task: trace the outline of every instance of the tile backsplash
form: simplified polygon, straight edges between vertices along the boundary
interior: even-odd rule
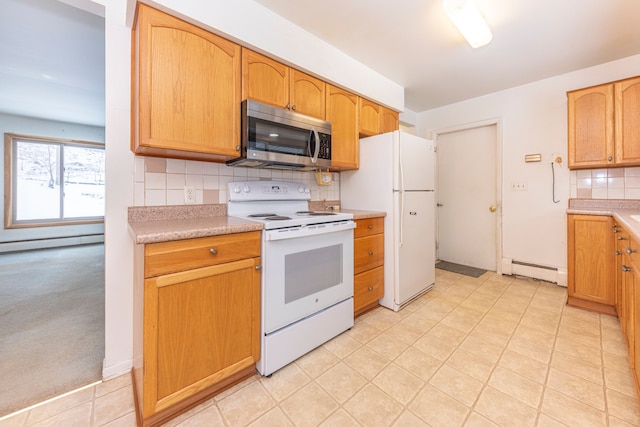
[[[229,167],[224,164],[208,162],[135,156],[134,195],[134,206],[152,206],[185,205],[184,190],[185,186],[193,187],[196,191],[196,204],[209,204],[228,203],[227,183],[233,181],[256,180],[279,180],[304,183],[311,188],[311,201],[340,200],[339,187],[339,173],[332,173],[333,182],[327,186],[321,186],[316,183],[314,172],[304,172],[283,170],[255,169],[239,167]]]
[[[629,167],[627,168],[593,169],[577,170],[570,171],[570,197],[584,199],[640,199],[640,167]]]

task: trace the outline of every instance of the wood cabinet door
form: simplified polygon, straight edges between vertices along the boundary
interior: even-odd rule
[[[258,257],[146,279],[144,283],[144,341],[145,375],[143,399],[143,418],[169,407],[243,369],[255,364],[260,354],[260,274],[256,267],[261,262]]]
[[[328,84],[327,85],[326,120],[332,123],[332,158],[331,163],[333,168],[344,170],[351,169],[357,169],[359,164],[358,114],[358,96]]]
[[[394,131],[399,129],[399,116],[398,112],[389,109],[381,106],[380,109],[380,133],[385,133]]]
[[[242,48],[242,99],[251,99],[276,106],[282,108],[288,108],[289,100],[289,67],[279,62],[245,48]]]
[[[621,165],[636,165],[640,164],[640,77],[623,80],[615,83],[615,163]]]
[[[619,225],[615,224],[614,229],[614,233],[616,245],[614,253],[615,255],[615,281],[616,285],[615,292],[615,304],[616,312],[619,318],[622,319],[624,307],[623,300],[623,284],[625,272],[623,270],[623,265],[625,265],[626,257],[624,256],[626,244],[625,242],[628,242],[629,236],[627,232]]]
[[[568,296],[571,297],[611,306],[615,305],[615,276],[614,239],[612,235],[613,221],[610,216],[580,215],[568,215]]]
[[[295,69],[290,69],[290,98],[291,110],[295,111],[299,113],[315,117],[324,120],[326,115],[326,86],[325,82]]]
[[[599,86],[568,92],[568,168],[583,168],[604,167],[613,165],[615,160],[614,151],[614,98],[613,83]]]
[[[359,132],[360,136],[372,136],[380,133],[380,125],[381,121],[380,116],[380,105],[363,98],[359,98]]]
[[[237,156],[236,147],[239,143],[240,123],[240,89],[241,63],[240,46],[176,18],[140,3],[135,32],[134,91],[134,98],[138,107],[134,114],[134,151],[146,153],[145,148],[150,148],[196,153]],[[165,154],[175,154],[170,151]]]

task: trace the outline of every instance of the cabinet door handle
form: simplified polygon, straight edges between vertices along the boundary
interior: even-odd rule
[[[288,109],[290,109],[290,103],[286,104],[285,108]]]
[[[618,250],[616,250],[615,253],[615,255],[620,255],[623,253]]]
[[[621,265],[621,270],[624,272],[630,272],[631,270],[631,268],[625,265]]]
[[[290,108],[295,111],[296,110],[296,106],[294,105]]]
[[[218,251],[216,249],[212,248],[208,251],[213,255],[217,255],[218,253]]]
[[[369,225],[368,228],[369,229],[373,229],[374,228],[373,225]]]
[[[627,254],[631,254],[637,251],[633,250],[629,247],[628,246],[625,250],[625,251]]]
[[[369,251],[369,254],[370,256],[374,254],[374,252],[373,251]]]
[[[254,268],[257,270],[261,270],[262,267],[259,265]]]
[[[373,291],[373,287],[371,286],[369,286],[368,289],[369,291]]]
[[[609,156],[608,159],[608,161],[612,161],[613,157],[612,159],[612,156]]]
[[[616,229],[614,229],[613,232],[616,233],[620,232],[620,230]]]

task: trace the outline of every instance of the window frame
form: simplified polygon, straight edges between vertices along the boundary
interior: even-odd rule
[[[17,193],[17,185],[16,158],[17,154],[16,145],[18,141],[23,141],[44,144],[50,144],[62,147],[66,146],[73,147],[94,148],[105,149],[104,143],[79,140],[46,137],[25,135],[9,133],[5,133],[4,156],[4,229],[75,225],[84,224],[95,224],[104,223],[104,215],[93,217],[76,217],[68,219],[62,218],[57,219],[53,218],[24,220],[15,220],[16,208],[14,201]],[[60,170],[64,171],[64,162],[63,155],[61,155],[62,162]],[[62,204],[63,196],[61,195],[60,199]],[[63,192],[63,186],[59,191]]]

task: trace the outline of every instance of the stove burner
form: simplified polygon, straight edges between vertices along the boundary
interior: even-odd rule
[[[269,216],[264,218],[264,219],[269,220],[290,220],[291,218],[286,216],[272,215],[274,216]]]
[[[269,217],[278,216],[274,213],[259,213],[255,214],[251,214],[247,217],[254,218]]]
[[[311,214],[315,211],[304,210],[306,211],[297,211],[296,214],[301,215],[306,215]]]

